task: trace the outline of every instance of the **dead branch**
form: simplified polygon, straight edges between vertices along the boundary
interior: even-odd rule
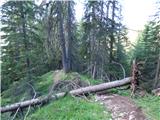
[[[17,109],[12,119],[13,120],[14,120],[20,108],[17,108]]]
[[[27,83],[30,87],[31,85],[32,90],[33,88],[34,95],[32,99],[35,99],[36,95],[36,92],[33,86],[29,83]],[[24,120],[26,120],[26,118],[29,113],[31,106],[32,105],[29,105],[26,115],[24,116]]]
[[[140,75],[137,65],[136,60],[133,60],[132,67],[132,74],[131,85],[130,89],[131,87],[131,97],[134,95],[136,90],[138,86],[138,81],[139,83],[138,79],[139,73]]]
[[[126,73],[124,68],[123,65],[117,62],[113,61],[112,63],[116,64],[120,66],[123,72],[123,78],[127,77],[126,76]]]

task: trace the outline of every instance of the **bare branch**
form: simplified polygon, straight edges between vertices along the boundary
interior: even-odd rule
[[[123,65],[117,62],[114,61],[111,63],[119,65],[122,69],[123,73],[123,80],[126,76],[126,73],[124,68]]]
[[[13,117],[12,120],[14,120],[20,108],[20,106],[16,111],[16,112]]]
[[[36,92],[33,86],[29,83],[27,83],[33,90],[34,91],[34,95],[32,99],[35,99],[36,95]],[[26,120],[26,118],[29,113],[31,106],[30,104],[27,111],[27,112],[24,118],[24,120]]]

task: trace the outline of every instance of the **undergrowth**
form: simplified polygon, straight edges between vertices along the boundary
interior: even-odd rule
[[[134,100],[137,105],[142,108],[144,112],[148,118],[150,120],[159,120],[160,118],[160,97],[158,96],[147,95],[147,96],[135,98]]]
[[[88,101],[81,99],[75,99],[71,97],[66,97],[54,102],[52,102],[44,107],[42,107],[34,113],[29,116],[28,120],[102,120],[104,119],[109,120],[110,116],[111,115],[107,112],[103,112],[101,111],[105,111],[103,107],[97,103],[88,102]],[[31,97],[27,89],[30,87],[23,81],[19,81],[12,84],[9,89],[1,93],[1,104],[2,106],[16,102],[23,101],[27,99],[33,98]],[[138,106],[142,108],[149,120],[159,120],[160,116],[160,97],[152,96],[153,95],[148,95],[144,97],[140,97],[132,98]],[[34,88],[36,91],[38,96],[40,96],[48,94],[49,89],[52,85],[54,82],[54,71],[52,71],[45,74],[34,79],[33,84]],[[102,83],[102,81],[100,80],[95,80],[85,75],[79,75],[78,73],[74,72],[66,74],[62,73],[64,72],[62,71],[59,78],[61,80],[71,80],[78,76],[81,80],[91,84],[89,85],[93,85]],[[122,90],[115,88],[106,91],[113,94],[118,94],[124,96],[130,96],[130,91],[128,90]],[[7,120],[7,117],[11,115],[7,113],[7,114],[3,115],[6,119]]]
[[[98,103],[90,102],[83,99],[77,98],[76,99],[72,97],[68,96],[63,98],[62,98],[57,101],[53,102],[46,106],[41,108],[34,113],[30,116],[29,116],[27,120],[109,120],[111,117],[109,113],[110,112],[105,111],[105,108]]]
[[[32,89],[25,81],[21,80],[22,81],[17,81],[12,84],[9,89],[3,92],[2,91],[1,98],[1,104],[4,105],[5,105],[17,102],[22,101],[29,99],[33,98],[32,97],[29,92],[29,88],[32,92]],[[54,76],[55,71],[51,71],[47,73],[34,79],[32,82],[32,84],[36,92],[38,98],[39,95],[40,96],[48,94],[50,88],[54,82]],[[79,75],[78,73],[74,72],[73,72],[66,74],[61,70],[57,72],[61,73],[60,74],[60,76],[59,80],[71,80],[77,77],[79,77],[81,80],[91,84],[91,85],[98,84],[102,82],[101,80],[96,80],[92,79],[87,76]]]
[[[35,111],[35,113],[30,115],[28,119],[29,120],[102,120],[108,118],[109,120],[110,116],[111,115],[107,112],[105,110],[99,103],[94,103],[81,99],[75,99],[71,97],[66,97],[64,98],[59,100],[51,103],[45,106],[40,108],[40,109]],[[1,93],[1,104],[2,106],[29,99],[32,99],[32,95],[31,97],[28,90],[27,90],[29,87],[26,82],[22,81],[18,81],[12,84],[9,89]],[[55,71],[52,71],[45,74],[34,79],[32,83],[37,95],[37,97],[40,96],[48,94],[50,88],[53,84],[54,83]],[[83,81],[84,81],[91,84],[89,85],[98,84],[102,82],[103,81],[98,80],[94,80],[90,78],[87,76],[79,75],[79,74],[75,72],[70,72],[72,73],[64,74],[61,70],[59,80],[71,80],[77,77],[78,77]],[[14,116],[10,116],[10,113],[6,113],[2,115],[2,119],[7,120],[12,118]],[[33,110],[30,112],[33,113]],[[18,117],[17,120],[19,119]]]

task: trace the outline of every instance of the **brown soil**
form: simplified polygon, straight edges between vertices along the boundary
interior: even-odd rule
[[[98,95],[96,96],[96,100],[99,101],[106,106],[106,108],[110,111],[112,116],[112,120],[147,120],[142,111],[141,108],[136,106],[135,104],[130,98],[114,94],[112,95]]]

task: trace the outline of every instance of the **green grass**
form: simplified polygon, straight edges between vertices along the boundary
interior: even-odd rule
[[[142,108],[149,120],[159,120],[160,118],[160,97],[156,96],[148,95],[149,96],[135,98],[134,100],[136,104]]]
[[[5,105],[21,101],[28,100],[26,99],[30,99],[33,97],[29,95],[28,88],[31,86],[28,86],[26,82],[22,81],[17,81],[13,83],[8,90],[2,92],[1,95],[1,104],[4,105]],[[38,77],[34,80],[33,81],[34,88],[38,94],[39,93],[41,94],[39,95],[44,95],[48,93],[49,88],[53,83],[53,71],[49,72],[39,77]]]
[[[40,92],[43,96],[44,95],[48,93],[49,89],[49,87],[51,87],[54,82],[54,71],[50,71],[52,72],[49,72],[37,78],[34,84],[36,91]],[[62,71],[59,71],[60,75],[59,81],[60,80],[73,80],[75,78],[79,77],[81,80],[87,82],[85,83],[90,83],[92,85],[98,84],[102,83],[102,80],[95,80],[85,75],[81,75],[76,72],[71,72],[66,74]]]
[[[29,93],[27,91],[25,84],[21,81],[17,82],[15,82],[9,87],[11,88],[7,90],[2,92],[1,95],[1,105],[5,105],[13,103],[20,101],[25,101],[23,100],[32,99],[29,97]]]
[[[86,75],[80,75],[81,80],[88,82],[92,85],[94,85],[102,83],[104,81],[97,79],[93,79],[90,77]]]
[[[32,96],[30,96],[28,91],[26,90],[31,86],[28,86],[22,79],[21,81],[17,81],[12,84],[8,90],[2,92],[1,97],[1,104],[4,105],[10,104],[13,103],[20,101],[25,101],[23,100],[31,99]],[[41,95],[40,96],[48,94],[50,88],[54,82],[54,71],[51,71],[47,73],[34,79],[33,82],[34,89],[36,90],[37,94]],[[95,80],[90,78],[86,76],[81,75],[77,74],[79,73],[73,72],[66,74],[62,71],[58,71],[60,72],[60,80],[71,80],[77,77],[78,77],[82,80],[88,83],[88,82],[92,85],[101,83],[103,81],[97,80]]]
[[[100,105],[98,103],[94,103],[86,101],[82,99],[75,99],[71,97],[66,97],[51,103],[45,106],[38,110],[34,113],[29,116],[28,120],[102,120],[104,119],[109,120],[110,116],[109,112],[104,113],[104,108]],[[1,105],[5,105],[20,101],[23,101],[27,99],[30,99],[28,92],[23,87],[27,85],[22,81],[19,81],[12,84],[9,89],[1,93]],[[133,99],[138,106],[140,106],[150,120],[159,120],[160,116],[160,97],[153,96],[151,95],[147,95],[149,96],[141,97],[133,98]],[[36,78],[33,82],[34,87],[37,93],[40,93],[40,95],[44,95],[48,94],[48,91],[51,85],[53,84],[54,80],[53,81],[54,75],[54,70]],[[71,80],[78,76],[79,76],[81,80],[88,82],[92,85],[99,84],[103,82],[100,80],[95,80],[90,78],[90,77],[83,75],[79,75],[78,73],[74,72],[66,74],[63,73],[63,70],[60,76],[59,80]],[[119,90],[115,88],[108,90],[108,92],[121,95],[124,96],[130,96],[130,91],[128,90]],[[10,115],[6,115],[6,119]]]
[[[113,88],[107,91],[113,94],[117,94],[123,96],[130,96],[131,92],[130,94],[130,90],[120,90],[116,88]],[[124,86],[125,89],[127,86]]]
[[[69,97],[66,97],[51,103],[37,110],[33,113],[32,111],[31,114],[28,118],[28,120],[101,120],[106,119],[104,120],[109,120],[110,116],[111,115],[107,112],[102,112],[106,110],[103,106],[98,103],[90,102],[87,101],[79,98],[76,99],[68,96]],[[0,99],[3,106],[6,105],[17,102],[26,100],[27,99],[31,99],[28,92],[25,88],[26,87],[27,88],[28,87],[24,81],[18,81],[12,84],[8,90],[4,91],[1,94],[1,99]],[[40,76],[33,80],[33,85],[36,92],[40,94],[40,96],[48,94],[49,89],[52,85],[54,82],[54,71],[52,71]],[[71,80],[77,77],[86,82],[88,82],[92,85],[101,83],[103,81],[98,80],[94,80],[86,76],[80,75],[79,74],[75,72],[70,72],[72,73],[64,74],[62,70],[59,77],[60,80]],[[10,115],[6,113],[6,114],[1,115],[4,120],[11,119]]]
[[[41,108],[34,113],[30,116],[29,116],[27,120],[109,120],[111,117],[109,113],[110,112],[107,112],[104,107],[103,107],[99,103],[89,102],[83,99],[70,97],[71,96],[67,96],[57,101],[53,102],[46,106]]]
[[[49,90],[49,87],[53,84],[53,80],[54,74],[53,73],[55,72],[51,71],[37,78],[34,83],[35,90],[39,92],[43,95],[47,94]]]

